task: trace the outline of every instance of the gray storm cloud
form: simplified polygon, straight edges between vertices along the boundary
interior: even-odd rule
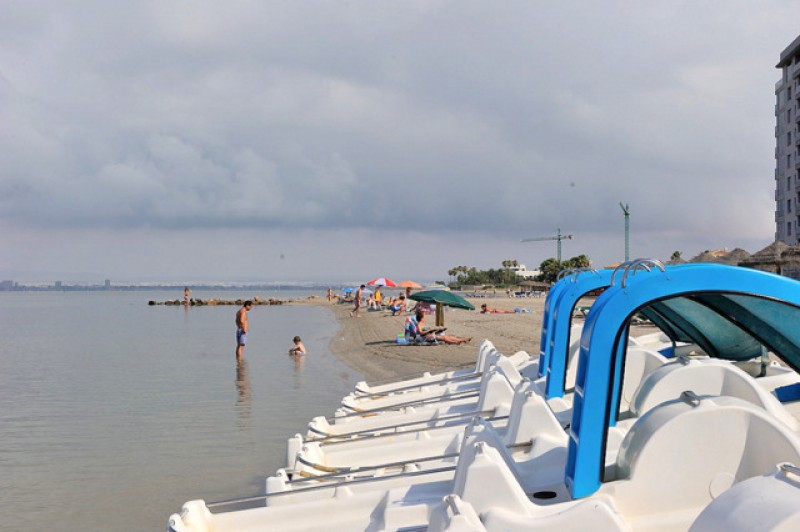
[[[329,3],[87,2],[10,2],[0,23],[0,220],[15,227],[186,230],[213,228],[325,230],[348,229],[507,233],[509,229],[550,233],[556,227],[600,233],[619,230],[618,201],[634,205],[639,231],[721,239],[771,237],[774,64],[782,47],[795,38],[782,1],[769,2],[757,10],[747,2],[628,4],[468,3],[451,1]]]

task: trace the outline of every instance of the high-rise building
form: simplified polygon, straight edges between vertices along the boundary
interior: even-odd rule
[[[781,78],[775,85],[776,103],[775,107],[776,123],[775,133],[776,139],[775,157],[776,161],[775,179],[776,183],[775,199],[776,203],[775,218],[776,226],[775,239],[791,245],[797,245],[800,227],[800,163],[800,35],[780,54],[780,62],[775,66],[781,70]]]

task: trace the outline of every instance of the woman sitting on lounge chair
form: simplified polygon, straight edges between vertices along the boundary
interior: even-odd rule
[[[419,309],[416,313],[415,318],[417,334],[421,336],[427,341],[439,341],[448,344],[458,345],[468,343],[472,338],[465,338],[449,335],[443,335],[438,333],[444,332],[445,328],[441,327],[433,328],[426,327],[424,323],[425,313]]]

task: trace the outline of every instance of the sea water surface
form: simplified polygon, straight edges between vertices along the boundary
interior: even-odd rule
[[[264,478],[283,465],[286,438],[301,431],[314,415],[331,415],[342,396],[349,392],[361,376],[345,367],[330,353],[328,345],[339,326],[326,308],[303,305],[257,306],[248,314],[251,330],[242,365],[235,361],[235,306],[177,307],[147,305],[148,300],[181,299],[182,293],[105,291],[101,292],[0,292],[0,530],[46,529],[69,530],[165,530],[169,514],[180,511],[183,501],[200,498],[211,501],[264,493]],[[277,294],[224,292],[193,292],[193,298],[282,297]],[[301,335],[310,353],[299,362],[287,354],[293,335]],[[306,295],[289,292],[289,297]]]

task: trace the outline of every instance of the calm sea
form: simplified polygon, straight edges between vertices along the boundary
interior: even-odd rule
[[[251,333],[242,366],[235,362],[235,306],[185,308],[147,305],[148,300],[180,299],[183,293],[149,292],[45,292],[0,294],[0,530],[47,529],[70,530],[165,530],[168,516],[188,500],[200,498],[210,501],[263,493],[265,477],[282,465],[286,438],[301,431],[314,415],[331,415],[342,396],[349,392],[361,376],[342,365],[327,349],[339,326],[326,308],[307,306],[256,306],[249,314]],[[192,292],[195,298],[300,297],[302,293]],[[301,364],[287,354],[293,335],[301,335],[310,353]]]

